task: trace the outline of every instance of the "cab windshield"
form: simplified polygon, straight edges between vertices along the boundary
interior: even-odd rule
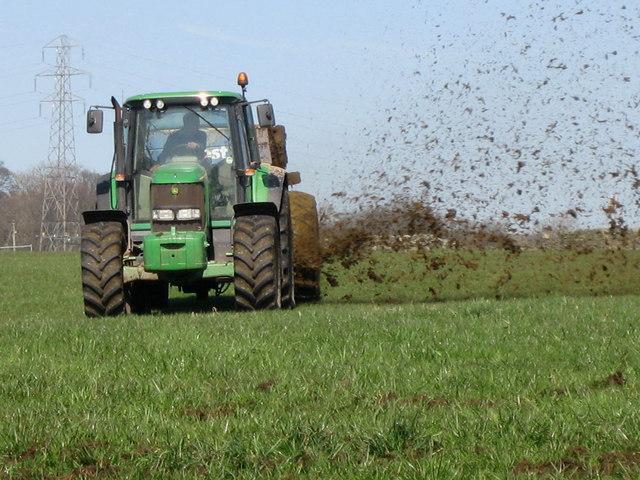
[[[230,139],[229,116],[227,108],[221,107],[205,110],[190,106],[172,106],[163,111],[151,110],[139,110],[136,125],[135,166],[136,170],[147,169],[172,161],[177,161],[179,157],[193,157],[205,167],[209,167],[222,161],[233,163],[232,149]]]
[[[136,111],[135,133],[133,141],[133,156],[136,205],[135,217],[137,221],[148,221],[150,217],[150,184],[153,171],[162,165],[172,163],[198,163],[206,169],[209,181],[211,210],[213,219],[229,218],[233,214],[232,206],[235,202],[236,178],[234,171],[234,156],[231,140],[229,112],[225,105],[210,109],[202,109],[198,106],[170,106],[164,110],[140,110]]]

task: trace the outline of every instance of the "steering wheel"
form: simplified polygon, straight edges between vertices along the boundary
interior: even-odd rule
[[[202,156],[197,153],[203,149],[199,147],[199,143],[197,148],[189,148],[188,144],[197,142],[185,142],[187,143],[182,143],[174,145],[167,153],[168,155],[183,154],[193,154],[197,156]]]

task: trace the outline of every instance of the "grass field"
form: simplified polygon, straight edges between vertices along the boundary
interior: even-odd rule
[[[324,301],[288,311],[245,314],[229,311],[229,301],[200,303],[176,297],[170,313],[94,320],[83,318],[76,255],[1,254],[0,263],[0,478],[453,478],[569,477],[636,478],[640,475],[640,313],[638,254],[530,252],[514,257],[498,252],[434,253],[418,262],[408,254],[377,255],[348,269],[334,265],[329,270],[332,284]]]

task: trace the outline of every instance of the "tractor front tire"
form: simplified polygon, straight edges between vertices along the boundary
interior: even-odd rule
[[[315,198],[309,194],[295,191],[290,193],[289,197],[290,201],[292,229],[293,233],[295,288],[297,299],[311,301],[321,300],[320,278],[322,259],[320,242],[319,223]]]
[[[233,237],[235,302],[237,307],[244,310],[276,309],[281,307],[281,292],[282,286],[281,275],[282,269],[280,257],[280,234],[276,218],[268,215],[249,215],[236,218],[235,223]]]
[[[124,230],[122,225],[118,222],[100,222],[83,226],[81,233],[81,260],[84,307],[85,315],[91,317],[113,316],[123,314],[125,306],[125,299],[123,271]]]

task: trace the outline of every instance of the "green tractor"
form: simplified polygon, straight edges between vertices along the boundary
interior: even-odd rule
[[[320,255],[317,212],[314,197],[301,192],[289,192],[290,187],[301,180],[298,172],[286,172],[285,128],[275,125],[272,105],[266,100],[246,101],[247,76],[242,72],[237,79],[243,93],[212,91],[156,93],[133,96],[121,106],[113,96],[109,107],[92,106],[87,113],[87,132],[102,133],[104,108],[114,109],[114,155],[110,173],[99,179],[96,190],[96,210],[83,212],[84,224],[81,239],[82,282],[85,314],[90,317],[109,316],[125,313],[145,313],[167,306],[171,285],[205,300],[212,291],[218,296],[233,284],[236,307],[247,310],[293,307],[297,298],[316,299],[320,297]],[[258,125],[254,125],[252,105],[256,105]]]

